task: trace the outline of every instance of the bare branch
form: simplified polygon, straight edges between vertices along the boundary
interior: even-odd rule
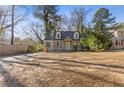
[[[44,30],[43,30],[41,25],[38,23],[30,23],[27,27],[27,31],[26,29],[25,34],[29,36],[29,37],[33,39],[38,40],[38,42],[43,43],[43,38]]]

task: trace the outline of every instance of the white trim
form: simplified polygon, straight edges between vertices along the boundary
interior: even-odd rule
[[[61,39],[61,33],[60,32],[56,32],[56,39]]]
[[[79,34],[80,33],[76,32],[74,34],[74,39],[79,39]],[[77,38],[76,36],[77,34]]]

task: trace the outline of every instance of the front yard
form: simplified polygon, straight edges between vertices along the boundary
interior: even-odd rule
[[[64,53],[42,53],[28,54],[17,56],[2,58],[0,58],[0,86],[25,86],[29,87],[30,86],[35,87],[39,86],[43,87],[47,86],[58,87],[76,87],[81,86],[79,87],[86,86],[124,86],[124,51],[116,52],[103,52],[99,53],[91,52],[84,52]]]

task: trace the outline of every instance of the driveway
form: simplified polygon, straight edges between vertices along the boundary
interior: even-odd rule
[[[20,87],[47,87],[71,87],[94,86],[124,86],[124,51],[120,51],[118,52],[103,52],[99,53],[89,52],[85,52],[55,53],[43,53],[27,54],[16,56],[1,58],[0,59],[0,86],[4,86],[15,87],[19,86]]]

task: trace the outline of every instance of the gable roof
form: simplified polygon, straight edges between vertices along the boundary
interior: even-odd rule
[[[70,40],[68,41],[72,40],[68,35],[64,40],[65,41],[67,41]]]
[[[56,33],[58,32],[54,33],[53,38],[53,39],[51,38],[53,37],[51,36],[47,36],[46,35],[45,40],[51,40],[52,39],[52,40],[63,40],[67,37],[69,37],[73,40],[80,40],[78,39],[74,39],[74,33],[77,31],[59,31],[61,34],[61,39],[56,39]]]
[[[117,29],[114,30],[121,32],[124,32],[124,23],[119,23],[117,24],[122,26],[121,27]]]

